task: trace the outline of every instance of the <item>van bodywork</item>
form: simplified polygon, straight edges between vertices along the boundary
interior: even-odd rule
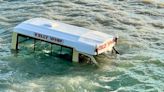
[[[19,36],[21,36],[25,37],[26,40],[30,38],[33,39],[34,45],[34,50],[35,48],[35,42],[38,41],[38,40],[47,42],[51,44],[51,45],[55,44],[55,46],[67,47],[72,49],[72,56],[71,60],[74,62],[79,62],[79,55],[82,54],[90,58],[95,64],[96,62],[96,61],[93,56],[95,56],[108,51],[112,51],[112,50],[116,43],[117,38],[114,36],[104,33],[87,29],[85,28],[75,26],[59,22],[59,21],[50,20],[42,18],[35,18],[23,22],[16,26],[13,31],[12,38],[12,42],[11,49],[16,50],[18,50],[19,46]]]

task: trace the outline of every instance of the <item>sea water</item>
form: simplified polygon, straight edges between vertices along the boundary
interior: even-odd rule
[[[0,92],[164,92],[164,0],[0,0]],[[100,63],[99,67],[95,66],[95,65],[71,63],[59,58],[52,57],[48,55],[38,55],[37,53],[29,54],[20,53],[16,54],[11,53],[10,49],[11,45],[11,39],[12,31],[15,26],[23,21],[37,17],[41,17],[61,21],[65,23],[71,24],[106,33],[114,35],[119,36],[118,43],[116,47],[120,54],[116,56],[112,56],[109,54],[99,56],[97,59]]]

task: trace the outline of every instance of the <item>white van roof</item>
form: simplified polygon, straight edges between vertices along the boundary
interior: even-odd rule
[[[73,48],[80,52],[81,52],[92,55],[96,55],[112,49],[111,48],[115,45],[114,39],[116,38],[114,36],[110,35],[100,32],[91,30],[84,28],[71,25],[52,20],[41,18],[34,18],[29,20],[28,20],[21,23],[15,27],[14,32],[24,35],[39,39],[54,43],[55,43]]]

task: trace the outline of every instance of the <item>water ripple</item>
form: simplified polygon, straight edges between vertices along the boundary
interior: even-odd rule
[[[164,9],[164,4],[163,0],[92,0],[31,0],[0,0],[0,91],[5,92],[23,92],[21,91],[30,92],[55,92],[53,91],[62,92],[106,92],[134,92],[163,92],[164,80],[163,76],[164,76],[163,68],[164,64],[164,21],[164,14],[163,7]],[[22,21],[36,17],[42,17],[62,21],[69,24],[72,24],[95,30],[104,32],[110,34],[115,34],[119,36],[118,43],[116,47],[120,53],[117,57],[107,54],[98,56],[97,59],[101,67],[97,68],[91,65],[82,65],[69,63],[59,59],[50,57],[45,55],[33,54],[11,54],[10,50],[11,42],[11,36],[13,28]]]

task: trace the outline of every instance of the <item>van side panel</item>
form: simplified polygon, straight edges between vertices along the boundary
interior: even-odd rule
[[[72,61],[75,62],[79,62],[79,54],[74,48],[73,51],[73,56]]]
[[[18,38],[18,34],[15,32],[13,32],[12,36],[12,40],[11,49],[16,50],[17,48],[17,43],[18,39],[16,38]]]

